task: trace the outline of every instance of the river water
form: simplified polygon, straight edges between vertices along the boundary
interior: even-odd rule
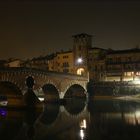
[[[0,140],[123,140],[140,140],[140,102],[133,101],[117,100],[94,100],[87,104],[86,101],[81,99],[74,99],[72,100],[68,100],[66,104],[62,105],[54,104],[43,104],[42,108],[36,109],[32,109],[24,110],[9,108],[0,108]]]

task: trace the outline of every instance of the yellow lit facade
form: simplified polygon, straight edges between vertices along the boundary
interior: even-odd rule
[[[74,63],[73,57],[73,53],[72,51],[68,51],[66,52],[61,52],[57,53],[55,57],[51,60],[49,62],[49,70],[52,71],[60,72],[69,73],[74,73],[73,68],[73,61]]]
[[[40,68],[50,71],[67,73],[76,74],[84,76],[89,76],[89,78],[95,81],[140,81],[140,50],[139,48],[135,48],[126,50],[115,50],[92,47],[92,36],[84,33],[80,34],[78,34],[73,36],[73,49],[70,51],[64,51],[58,52],[48,56],[36,58],[32,60],[29,66],[31,67]]]
[[[9,61],[5,63],[5,67],[21,67],[23,62],[24,61],[22,61],[18,59],[13,59],[9,60]]]
[[[61,72],[75,74],[85,76],[89,75],[88,74],[88,61],[89,51],[91,48],[91,35],[86,34],[82,33],[83,34],[80,34],[73,36],[73,50],[71,51],[62,52],[56,53],[56,56],[48,63],[49,65],[49,70],[58,71],[56,72]],[[53,66],[53,69],[52,68]]]

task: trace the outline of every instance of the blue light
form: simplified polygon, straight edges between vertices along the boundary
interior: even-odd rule
[[[0,108],[0,116],[5,117],[7,116],[7,110],[3,108]]]

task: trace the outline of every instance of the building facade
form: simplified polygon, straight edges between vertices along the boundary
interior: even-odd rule
[[[84,33],[82,33],[73,36],[73,49],[70,51],[65,51],[57,52],[53,54],[42,57],[40,57],[32,59],[28,65],[33,68],[39,68],[50,71],[60,72],[65,73],[76,74],[85,76],[89,76],[89,79],[91,79],[95,81],[130,81],[135,80],[135,81],[140,79],[140,50],[138,47],[136,48],[124,50],[115,50],[92,47],[92,36]]]
[[[101,48],[93,47],[95,48],[91,48],[89,51],[88,58],[88,65],[89,77],[90,79],[94,79],[96,81],[101,81],[105,79],[105,58],[107,51],[107,50]]]
[[[21,67],[24,62],[22,60],[18,59],[10,59],[6,62],[5,62],[4,66],[5,64],[5,67]]]
[[[106,56],[106,81],[135,81],[140,79],[140,49],[138,48],[132,48],[134,49],[122,50],[118,50],[114,51],[114,50],[108,52],[108,54]]]
[[[50,59],[49,67],[49,71],[53,71],[67,73],[74,73],[74,69],[73,71],[74,66],[73,61],[74,63],[73,57],[73,53],[72,51],[68,51],[64,52],[63,51],[56,53],[56,55],[51,61]],[[53,69],[50,69],[50,65],[52,65]]]

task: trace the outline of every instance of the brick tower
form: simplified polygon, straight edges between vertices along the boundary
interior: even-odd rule
[[[74,61],[75,73],[79,74],[80,75],[85,75],[87,74],[88,60],[88,52],[89,50],[92,46],[92,36],[84,33],[80,33],[82,34],[78,34],[71,37],[73,37],[73,43],[74,41],[73,45]]]

